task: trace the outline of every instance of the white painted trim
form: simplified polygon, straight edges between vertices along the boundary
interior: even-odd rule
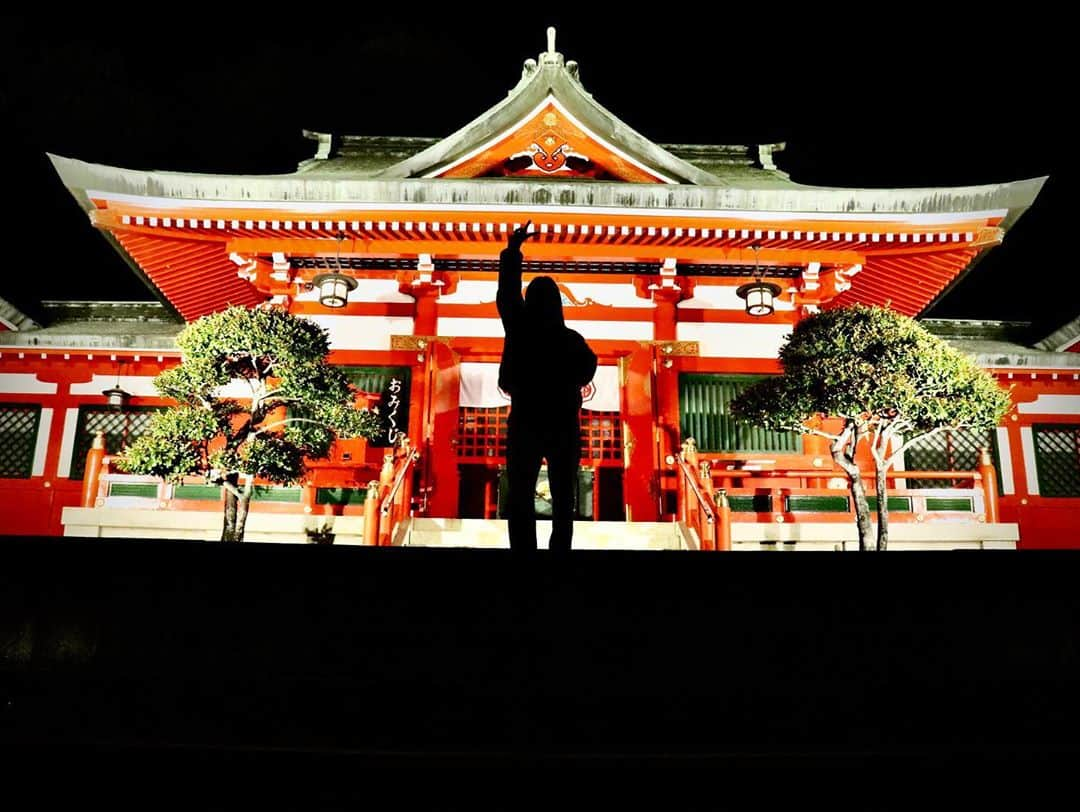
[[[42,358],[61,353],[92,357],[95,355],[103,357],[112,355],[114,360],[117,355],[126,356],[138,355],[178,357],[182,354],[177,348],[127,347],[114,347],[88,346],[84,344],[67,346],[59,345],[35,346],[30,354],[39,350]],[[22,358],[31,348],[23,346],[13,345],[4,346],[0,345],[0,355],[6,354],[10,356],[14,351],[18,351],[18,357]]]
[[[677,326],[677,339],[681,341],[698,341],[700,356],[723,358],[776,358],[784,340],[792,332],[793,326],[788,324],[723,324],[679,322]]]
[[[305,318],[318,324],[329,332],[331,350],[390,350],[390,336],[395,335],[412,335],[414,326],[413,317],[383,316],[328,315],[304,315]]]
[[[1015,494],[1015,482],[1012,464],[1010,440],[1007,428],[996,427],[996,436],[1003,495],[1010,495]]]
[[[1070,395],[1040,394],[1034,401],[1018,403],[1017,408],[1018,413],[1057,415],[1080,415],[1080,395]]]
[[[451,163],[426,174],[424,178],[435,178],[440,176],[487,150],[506,138],[509,134],[523,126],[549,105],[553,106],[578,129],[609,151],[653,177],[657,178],[668,184],[675,184],[676,181],[651,168],[646,166],[619,149],[587,127],[574,116],[552,95],[548,94],[543,100],[517,122],[503,129],[493,137]],[[558,177],[553,172],[553,177]]]
[[[734,209],[724,210],[540,205],[530,204],[456,204],[401,202],[397,203],[377,202],[358,204],[349,202],[321,201],[305,202],[302,207],[284,205],[285,201],[177,199],[88,190],[87,195],[96,199],[167,209],[178,208],[205,209],[239,208],[251,210],[268,209],[301,213],[386,211],[416,212],[433,211],[512,213],[525,216],[535,213],[563,213],[575,211],[598,215],[635,215],[677,216],[683,218],[715,218],[770,222],[809,220],[814,221],[904,223],[914,225],[943,225],[956,222],[1006,217],[1008,209],[948,213],[848,212],[754,211]],[[223,221],[218,221],[220,229],[224,227]]]
[[[577,331],[587,340],[653,340],[653,325],[651,321],[628,321],[578,320],[566,318],[567,326]],[[502,322],[496,318],[439,317],[438,330],[439,335],[450,337],[481,337],[504,338]],[[567,309],[566,316],[572,315],[572,309]]]
[[[592,300],[593,304],[599,306],[624,307],[639,308],[645,310],[655,309],[655,303],[650,299],[639,298],[633,284],[612,282],[602,283],[572,282],[559,284],[567,288],[577,301]],[[497,292],[497,282],[493,280],[461,280],[453,293],[440,295],[438,304],[494,304]],[[572,318],[577,306],[566,304],[563,310],[567,318]]]
[[[51,428],[53,412],[52,408],[45,407],[40,410],[38,429],[32,465],[31,476],[35,477],[44,475],[45,465]]]
[[[693,288],[693,297],[680,301],[677,305],[678,310],[712,310],[745,311],[745,301],[737,296],[735,287],[728,285],[698,284]],[[790,300],[778,297],[773,301],[776,312],[791,312],[795,310],[795,306]]]
[[[453,293],[439,295],[438,304],[490,304],[495,302],[497,291],[497,282],[485,280],[460,280]]]
[[[1062,374],[1080,374],[1080,368],[1075,365],[1061,365],[1057,366],[1050,364],[1041,364],[1034,368],[1041,374],[1049,370],[1060,370]],[[993,370],[1011,371],[1013,370],[1025,373],[1029,373],[1032,368],[1032,365],[1005,365],[994,363],[986,363],[985,368]],[[965,351],[966,354],[977,356],[981,354]],[[1030,373],[1033,377],[1037,373]],[[1010,371],[1010,378],[1013,376]]]
[[[7,329],[14,332],[19,331],[15,324],[7,319],[0,315],[0,324],[4,325]]]
[[[120,376],[95,374],[89,382],[74,384],[70,386],[71,395],[84,395],[101,396],[103,391],[116,386],[119,380],[119,387],[131,395],[139,397],[156,397],[160,396],[153,384],[154,376]]]
[[[60,450],[60,455],[57,473],[58,477],[63,478],[70,477],[73,452],[79,412],[79,408],[68,408],[66,412]]]
[[[0,394],[43,394],[56,395],[58,387],[58,383],[49,383],[40,381],[34,373],[1,373],[0,378]]]
[[[1030,495],[1039,495],[1034,439],[1031,427],[1021,427],[1020,432],[1023,456],[1025,467],[1025,475],[1027,490]]]

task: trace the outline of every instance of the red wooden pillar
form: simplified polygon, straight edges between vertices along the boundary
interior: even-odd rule
[[[658,483],[661,497],[659,509],[663,519],[672,518],[673,512],[669,509],[669,502],[676,499],[678,474],[674,461],[679,449],[680,440],[678,379],[679,367],[677,357],[673,350],[677,335],[677,305],[684,295],[678,287],[660,287],[652,291],[652,299],[655,304],[654,317],[654,340],[658,342],[656,352],[656,399]]]
[[[419,282],[403,289],[415,298],[414,324],[413,333],[418,336],[433,336],[437,334],[437,299],[443,287],[430,282]]]
[[[624,471],[624,507],[627,521],[657,521],[659,517],[658,467],[656,433],[654,356],[652,344],[644,344],[636,351],[619,359],[619,368],[621,387]]]
[[[458,429],[460,389],[460,357],[443,342],[434,342],[427,347],[427,384],[423,446],[422,452],[425,465],[425,482],[428,489],[427,516],[458,518],[460,473],[457,458],[456,436]]]

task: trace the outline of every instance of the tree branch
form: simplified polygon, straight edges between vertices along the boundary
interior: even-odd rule
[[[842,435],[833,434],[817,429],[808,428],[804,426],[797,429],[789,429],[791,430],[806,434],[822,437],[834,441],[838,441]]]
[[[930,430],[907,438],[903,444],[894,452],[893,457],[897,456],[909,447],[914,441],[930,437],[941,432],[953,428],[957,428],[954,426],[939,426]]]
[[[271,400],[277,400],[281,404],[293,402],[302,402],[302,399],[298,397],[291,397],[278,395],[280,388],[265,392],[253,405],[253,409],[258,407]]]
[[[303,418],[287,418],[287,419],[279,421],[263,426],[251,433],[251,437],[256,437],[263,434],[269,433],[272,429],[292,423],[310,423],[320,426],[329,430],[333,430],[332,426],[324,421],[320,421]]]
[[[240,490],[223,478],[220,479],[220,480],[214,483],[219,485],[224,488],[238,499],[242,498],[242,494]]]

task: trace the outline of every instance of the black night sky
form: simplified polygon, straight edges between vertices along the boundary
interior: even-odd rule
[[[546,25],[558,26],[558,50],[580,63],[582,82],[600,103],[654,141],[694,143],[788,142],[777,163],[801,183],[859,187],[952,186],[1051,176],[1035,205],[997,247],[928,316],[1035,320],[1044,335],[1077,315],[1077,291],[1066,221],[1073,149],[1065,102],[1073,97],[1059,34],[1035,11],[996,20],[986,11],[952,20],[939,8],[891,5],[879,12],[818,6],[802,15],[781,14],[776,7],[703,13],[688,5],[653,17],[526,6],[498,18],[460,6],[453,15],[433,16],[414,6],[403,16],[310,11],[310,17],[227,17],[179,7],[152,23],[17,18],[0,21],[0,124],[5,166],[6,233],[34,237],[7,242],[0,295],[33,312],[35,299],[149,299],[149,293],[87,222],[47,163],[44,151],[123,167],[230,173],[288,173],[314,150],[302,128],[346,134],[445,136],[500,100],[517,81],[522,61],[544,49]]]

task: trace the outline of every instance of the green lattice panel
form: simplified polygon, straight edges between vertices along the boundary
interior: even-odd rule
[[[254,489],[252,500],[258,502],[291,503],[300,503],[302,491],[299,487],[274,487],[270,486],[266,487],[259,486]]]
[[[221,487],[213,485],[178,485],[173,492],[173,498],[181,500],[190,500],[219,501],[221,497]]]
[[[790,432],[769,431],[746,422],[736,420],[730,412],[730,403],[742,392],[762,376],[704,374],[700,373],[684,373],[679,376],[680,431],[683,438],[693,437],[699,450],[713,452],[729,452],[733,451],[798,453],[801,448],[801,436]]]
[[[320,505],[342,505],[363,504],[366,500],[367,490],[363,488],[318,488],[316,494],[316,503]]]
[[[896,496],[889,496],[887,502],[889,512],[911,512],[912,508],[912,502],[910,497]],[[870,511],[876,511],[878,503],[876,496],[867,496]]]
[[[787,512],[848,512],[848,496],[788,495],[785,500]]]
[[[1062,425],[1033,425],[1037,474],[1040,495],[1048,497],[1080,497],[1080,426],[1066,424]]]
[[[993,431],[949,430],[928,437],[915,440],[904,452],[904,467],[909,470],[924,471],[973,471],[978,468],[980,447],[991,448],[997,466],[997,457]],[[917,489],[961,487],[970,487],[972,480],[930,479],[907,479],[907,488]]]
[[[109,489],[109,497],[118,497],[123,496],[128,497],[157,498],[157,485],[150,483],[121,483],[112,483]]]
[[[301,488],[269,487],[258,486],[253,490],[252,501],[259,502],[296,503],[301,502]],[[173,498],[181,500],[192,500],[219,501],[221,497],[221,487],[214,485],[199,485],[192,484],[177,486],[173,492]]]
[[[98,431],[105,432],[106,453],[115,455],[144,433],[153,414],[160,409],[153,407],[130,407],[121,411],[102,407],[82,407],[80,411],[71,466],[70,478],[81,479],[84,471],[86,456]]]
[[[40,413],[40,406],[19,404],[0,404],[0,478],[27,478],[31,477]]]
[[[743,495],[727,496],[729,506],[732,512],[743,512],[768,513],[772,511],[772,499],[770,495],[765,494],[763,495]]]
[[[927,511],[936,512],[972,512],[974,508],[972,499],[968,497],[927,497],[926,502],[926,507]]]

